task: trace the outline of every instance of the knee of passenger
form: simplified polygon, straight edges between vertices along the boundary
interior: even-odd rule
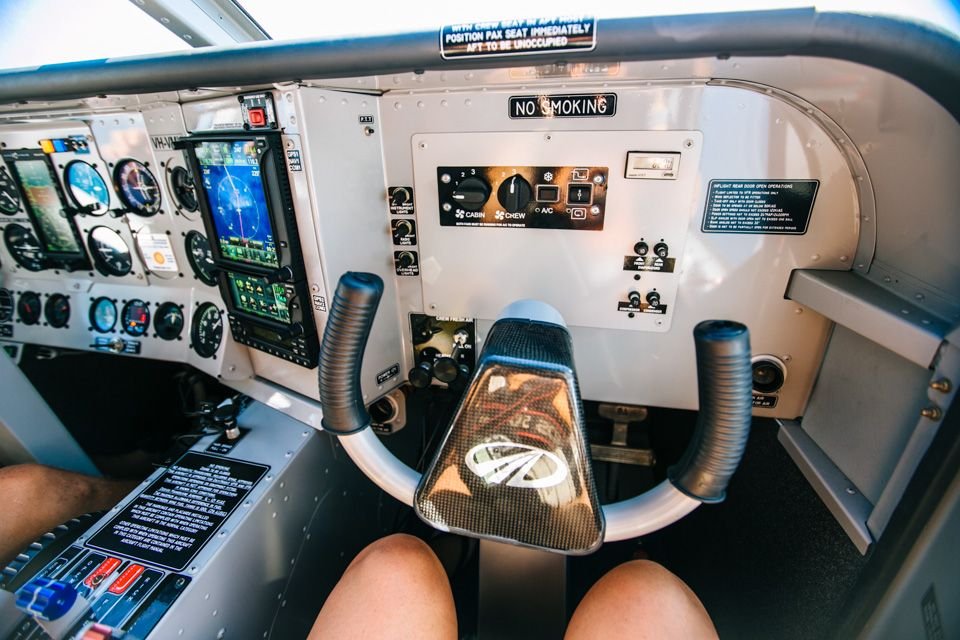
[[[8,492],[12,495],[28,496],[34,493],[44,492],[47,488],[49,477],[54,470],[41,464],[25,463],[0,468],[0,484],[4,493]]]
[[[381,571],[407,573],[427,571],[432,571],[438,568],[442,571],[438,561],[428,545],[416,537],[405,534],[393,534],[373,542],[361,551],[351,564],[349,569],[360,569],[366,566],[372,566]]]
[[[602,578],[608,587],[623,593],[629,593],[638,595],[655,593],[661,596],[668,595],[673,592],[686,594],[687,587],[679,578],[660,564],[647,560],[635,560],[619,565]]]

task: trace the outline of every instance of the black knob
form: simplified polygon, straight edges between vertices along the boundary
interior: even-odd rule
[[[287,265],[280,268],[265,277],[266,283],[273,283],[291,281],[293,278],[293,272],[291,267]]]
[[[669,246],[665,243],[661,242],[654,245],[654,253],[661,258],[666,258],[669,253]]]
[[[291,337],[301,337],[304,333],[304,329],[303,324],[299,322],[294,322],[296,323],[291,324],[288,330],[288,335]]]
[[[399,264],[401,268],[405,268],[413,266],[417,262],[413,253],[408,251],[403,251],[405,252],[401,252],[398,258]]]
[[[783,386],[785,379],[785,372],[778,363],[768,359],[759,359],[752,363],[752,367],[753,389],[761,393],[773,393],[779,390]]]
[[[530,185],[522,176],[516,174],[506,179],[499,187],[497,196],[500,203],[508,212],[516,212],[524,209],[531,199],[532,189]]]
[[[406,203],[410,201],[410,194],[408,190],[403,188],[398,188],[393,191],[391,198],[392,203],[396,206],[401,206]]]
[[[448,356],[442,356],[435,361],[433,367],[433,375],[441,382],[450,383],[457,379],[460,372],[458,364],[454,359]]]
[[[394,228],[394,237],[398,239],[409,236],[413,234],[413,226],[411,222],[407,220],[400,220],[395,223]]]
[[[646,300],[650,307],[659,307],[661,300],[660,294],[656,291],[652,291],[646,294]]]
[[[477,178],[467,178],[458,184],[454,190],[451,196],[454,201],[460,208],[470,211],[477,211],[481,209],[489,197],[490,193],[490,187],[484,180]]]
[[[431,363],[427,362],[421,362],[409,371],[408,378],[412,386],[419,389],[427,388],[431,383],[433,376],[433,367]]]
[[[642,257],[647,255],[649,251],[649,245],[645,242],[641,241],[634,244],[634,251],[637,255]]]
[[[631,306],[638,308],[641,306],[641,297],[639,293],[635,291],[628,292],[628,299]]]

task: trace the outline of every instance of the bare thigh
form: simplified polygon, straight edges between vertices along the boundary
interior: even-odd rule
[[[324,604],[309,635],[309,640],[338,640],[365,639],[378,640],[415,638],[422,640],[457,639],[457,623],[454,601],[446,574],[438,559],[426,544],[417,538],[402,534],[394,534],[370,544],[354,559]]]
[[[565,640],[604,639],[698,639],[717,638],[717,633],[709,616],[698,598],[686,584],[659,564],[643,560],[637,560],[620,565],[609,572],[593,586],[578,606],[571,619],[565,636]]]

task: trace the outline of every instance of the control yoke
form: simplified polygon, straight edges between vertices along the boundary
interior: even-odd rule
[[[727,485],[744,453],[752,415],[752,381],[749,333],[744,324],[723,320],[710,320],[699,323],[694,329],[700,409],[694,436],[680,461],[668,470],[668,479],[639,496],[602,507],[602,516],[595,520],[604,542],[623,540],[650,533],[679,520],[702,503],[723,501]],[[453,525],[437,501],[423,501],[424,486],[430,484],[431,468],[424,477],[397,459],[368,427],[372,421],[363,404],[359,381],[363,354],[383,288],[383,281],[374,274],[349,272],[342,276],[335,293],[320,352],[319,383],[324,429],[338,435],[345,450],[368,477],[395,498],[418,509],[419,515],[435,527],[570,553],[587,553],[597,546],[569,547],[502,533],[490,534],[484,527]],[[510,306],[491,331],[480,362],[454,419],[453,427],[464,414],[468,414],[478,394],[521,388],[509,384],[511,371],[501,371],[505,364],[515,367],[513,379],[527,381],[538,375],[543,379],[566,378],[574,417],[563,436],[568,441],[582,436],[580,400],[571,358],[555,357],[540,358],[544,345],[569,343],[569,336],[558,313],[542,302]],[[474,498],[466,504],[476,513],[465,518],[470,525],[490,519],[489,506],[519,509],[512,496],[518,487],[533,487],[542,503],[558,504],[563,498],[563,483],[542,481],[544,475],[553,479],[564,477],[555,467],[567,463],[577,476],[578,464],[588,462],[583,446],[553,447],[540,428],[540,447],[495,435],[470,448],[464,464],[486,484],[464,487],[463,493]],[[450,428],[432,467],[464,429]],[[502,413],[482,424],[509,424],[510,416]],[[463,514],[463,501],[447,513]],[[502,405],[492,400],[476,411]],[[592,476],[587,469],[584,477],[592,491]],[[495,498],[486,492],[506,491]],[[494,340],[498,331],[509,338]],[[547,465],[538,473],[535,465]]]

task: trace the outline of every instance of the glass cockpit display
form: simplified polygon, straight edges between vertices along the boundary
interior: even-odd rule
[[[196,143],[195,152],[201,173],[201,188],[208,202],[220,255],[226,261],[259,267],[276,268],[280,266],[273,227],[265,193],[257,141],[251,140],[205,141]]]
[[[29,216],[33,222],[41,243],[44,253],[61,256],[83,256],[84,252],[74,222],[68,213],[50,162],[43,151],[13,151],[11,156],[5,156],[11,167],[12,172],[19,182],[27,205]]]
[[[229,272],[227,276],[234,310],[239,311],[285,324],[291,324],[288,293],[285,285],[278,283],[268,283],[264,278],[250,276]]]

